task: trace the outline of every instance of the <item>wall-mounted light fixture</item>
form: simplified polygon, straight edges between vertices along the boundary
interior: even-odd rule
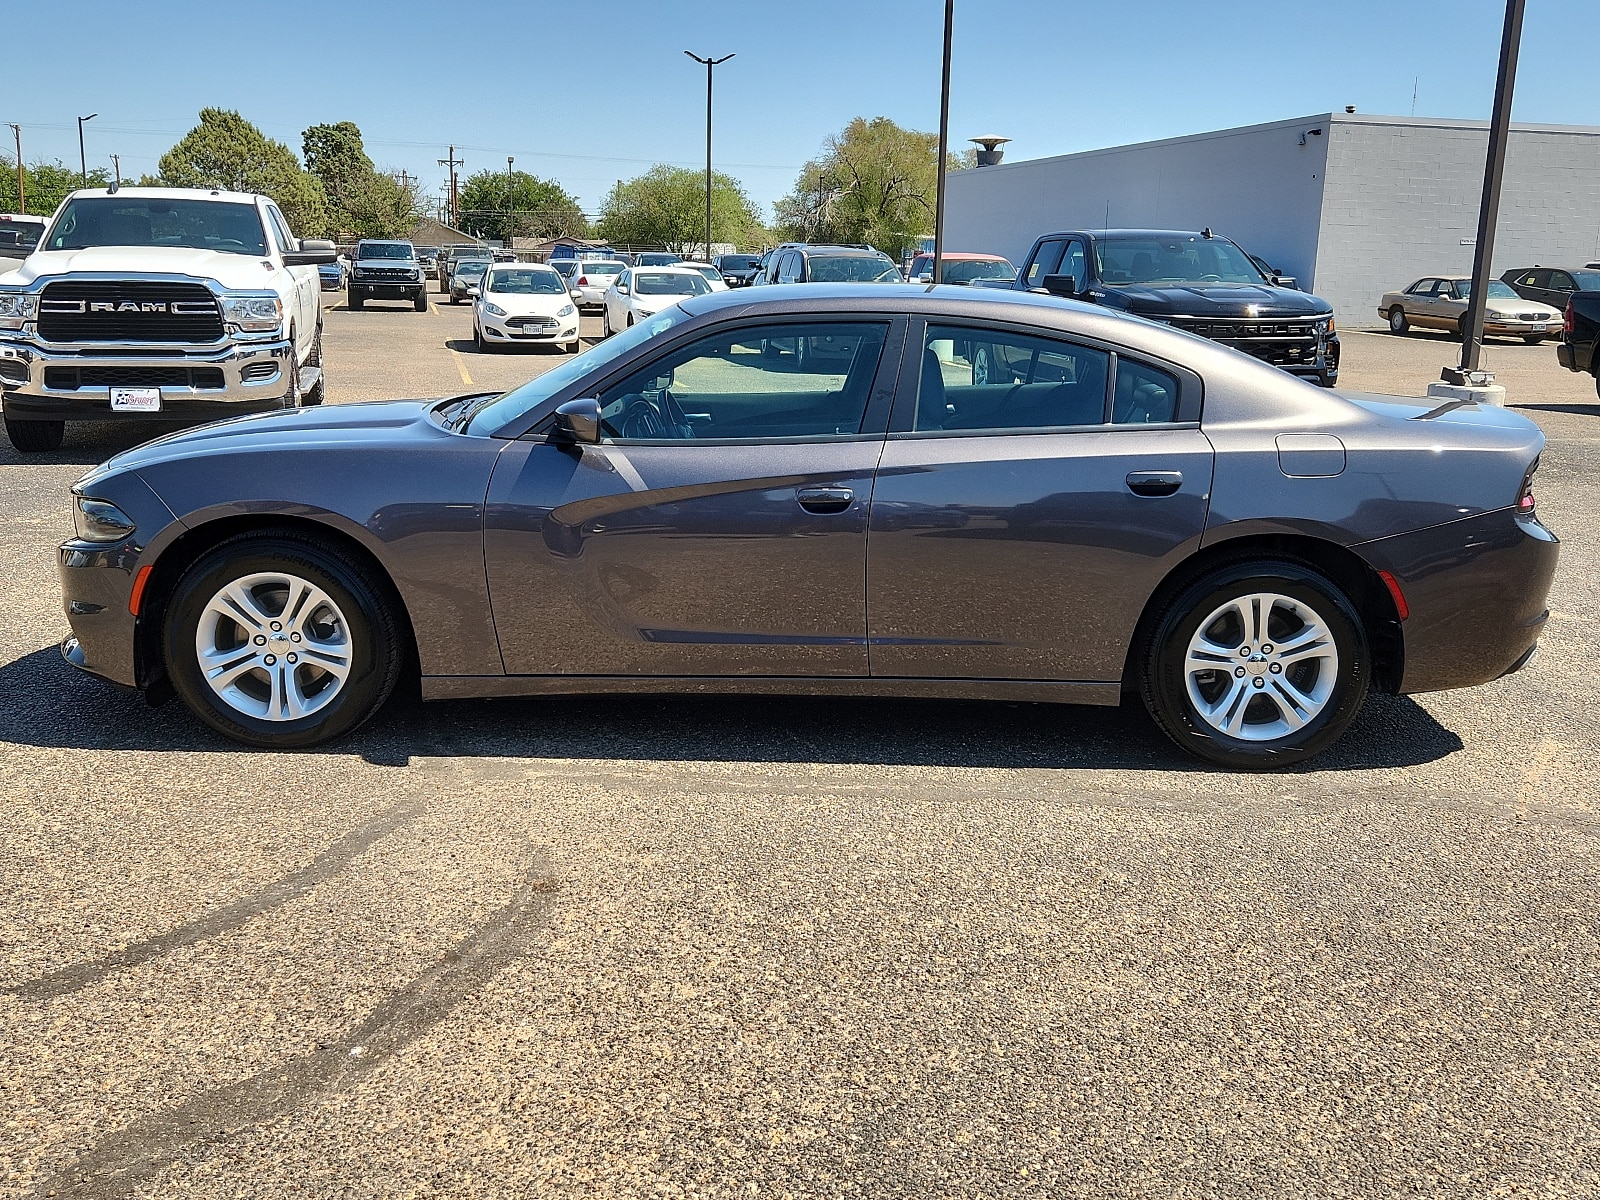
[[[1298,144],[1302,146],[1307,145],[1307,136],[1321,136],[1323,132],[1322,127],[1315,127],[1301,133]]]

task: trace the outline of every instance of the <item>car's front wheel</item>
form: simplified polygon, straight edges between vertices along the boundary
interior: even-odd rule
[[[1368,690],[1371,660],[1361,620],[1341,589],[1317,571],[1293,562],[1235,563],[1213,571],[1184,589],[1164,610],[1146,643],[1141,684],[1144,702],[1159,726],[1181,747],[1213,763],[1237,769],[1258,770],[1294,765],[1316,755],[1338,739],[1358,713]]]
[[[1398,335],[1405,335],[1410,328],[1407,316],[1403,308],[1397,305],[1389,309],[1388,322],[1391,332]]]
[[[52,451],[60,447],[64,438],[65,421],[24,420],[5,417],[4,424],[8,438],[15,449],[21,453],[36,453]]]
[[[387,597],[363,567],[347,554],[308,537],[286,534],[245,534],[225,541],[201,558],[184,573],[166,610],[163,648],[169,678],[189,708],[206,724],[238,742],[265,748],[297,748],[317,744],[348,733],[375,713],[395,687],[404,657],[400,629]]]
[[[421,312],[428,312],[429,303],[425,287],[419,289],[413,299],[414,311]]]

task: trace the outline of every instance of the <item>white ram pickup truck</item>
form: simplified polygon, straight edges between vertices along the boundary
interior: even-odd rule
[[[266,196],[211,190],[126,187],[76,191],[59,206],[37,247],[16,269],[0,275],[0,404],[9,441],[22,453],[56,449],[70,420],[215,420],[256,411],[315,404],[323,399],[319,265],[337,258],[332,242],[296,240],[276,204]]]

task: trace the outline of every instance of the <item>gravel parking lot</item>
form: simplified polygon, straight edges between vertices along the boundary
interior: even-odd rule
[[[72,427],[60,453],[0,456],[0,1195],[9,1196],[898,1196],[1154,1197],[1583,1195],[1600,1193],[1600,838],[1596,659],[1600,646],[1600,415],[1592,380],[1557,369],[1554,348],[1492,343],[1488,363],[1551,440],[1538,476],[1540,511],[1565,542],[1542,652],[1524,672],[1471,692],[1373,700],[1346,740],[1306,771],[1263,777],[1210,772],[1169,746],[1140,711],[887,700],[582,698],[394,705],[352,740],[318,752],[262,755],[222,742],[174,704],[155,710],[67,669],[53,549],[70,528],[66,488],[85,467],[146,436],[123,427]],[[555,351],[475,355],[469,309],[372,304],[357,313],[325,294],[330,402],[503,388],[563,360]],[[1442,336],[1345,333],[1345,385],[1417,395],[1459,349]]]

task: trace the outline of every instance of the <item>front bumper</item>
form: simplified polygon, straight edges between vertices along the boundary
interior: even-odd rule
[[[0,390],[5,414],[21,419],[68,420],[180,419],[191,415],[211,420],[282,407],[289,394],[294,351],[288,339],[203,346],[143,344],[135,352],[122,345],[84,343],[48,344],[28,335],[0,336]],[[111,386],[159,386],[163,409],[154,413],[111,412],[109,399]]]
[[[363,278],[358,274],[352,274],[348,279],[346,285],[349,290],[354,291],[367,298],[405,300],[414,299],[416,295],[426,289],[425,277],[420,276],[415,279],[406,280],[396,279],[371,279]]]
[[[576,342],[579,335],[577,314],[557,319],[554,325],[524,325],[524,321],[538,321],[536,317],[499,317],[483,312],[479,309],[478,322],[486,340],[514,343],[540,344]]]
[[[1525,663],[1550,615],[1546,603],[1559,555],[1559,539],[1534,516],[1508,508],[1354,547],[1376,569],[1390,572],[1397,580],[1411,612],[1402,624],[1404,667],[1400,691],[1407,694],[1473,686],[1497,679]]]

